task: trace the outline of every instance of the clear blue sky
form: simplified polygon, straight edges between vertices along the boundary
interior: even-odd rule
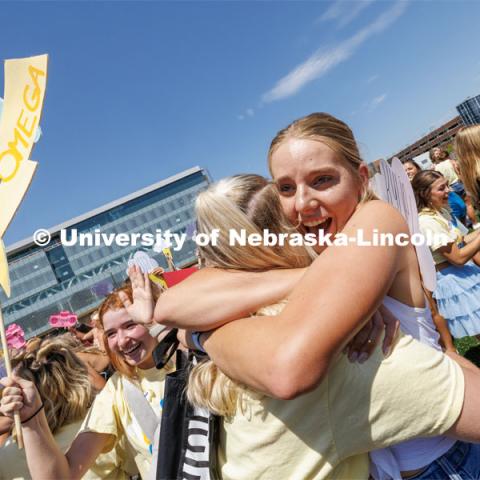
[[[0,60],[43,53],[50,55],[48,84],[42,122],[43,135],[31,157],[40,163],[30,191],[5,236],[7,245],[30,235],[38,227],[49,227],[197,164],[207,168],[214,179],[240,172],[266,173],[266,152],[272,135],[292,120],[313,111],[326,111],[337,115],[352,126],[367,161],[392,154],[455,114],[454,106],[468,96],[480,93],[480,62],[479,37],[480,1],[375,1],[284,1],[106,2],[68,1],[0,2]],[[3,74],[0,89],[3,93]]]

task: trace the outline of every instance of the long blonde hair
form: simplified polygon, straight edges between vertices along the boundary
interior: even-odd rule
[[[73,353],[71,344],[64,336],[42,339],[30,344],[29,348],[12,361],[17,375],[33,382],[36,386],[44,405],[47,421],[52,433],[56,433],[63,425],[79,421],[85,417],[94,397],[95,391],[90,382],[87,369],[83,362]]]
[[[352,131],[346,123],[327,113],[321,112],[317,112],[305,116],[294,121],[285,128],[279,131],[271,142],[268,154],[268,161],[270,172],[273,177],[272,168],[272,156],[282,143],[291,139],[302,139],[319,141],[330,147],[333,151],[337,153],[339,160],[345,164],[356,178],[359,183],[363,183],[359,173],[359,168],[363,163],[357,143]],[[373,192],[368,185],[364,185],[360,202],[364,202],[370,200],[379,198]]]
[[[244,229],[247,236],[251,234],[263,234],[265,229],[276,235],[283,233],[297,233],[295,228],[289,223],[282,210],[276,187],[260,175],[239,175],[224,179],[210,187],[199,195],[196,202],[197,226],[197,233],[208,233],[214,229],[219,229],[220,233],[217,245],[209,245],[199,248],[199,255],[207,265],[224,269],[259,271],[275,268],[297,268],[309,266],[315,255],[314,251],[304,246],[291,246],[287,241],[283,247],[275,246],[263,246],[237,245],[230,241],[229,231]],[[222,373],[212,361],[208,360],[195,366],[190,373],[187,396],[191,403],[202,406],[219,415],[229,416],[234,414],[245,388]],[[276,314],[284,305],[280,304],[259,310],[256,315]]]
[[[474,204],[480,208],[480,125],[471,125],[473,126],[463,127],[457,132],[454,143],[454,147],[460,169],[460,176],[467,192],[472,198]]]

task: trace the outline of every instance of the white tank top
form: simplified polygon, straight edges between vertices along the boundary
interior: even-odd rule
[[[431,438],[420,438],[401,443],[391,447],[370,452],[371,466],[371,473],[375,480],[401,479],[400,471],[416,470],[428,465],[445,453],[453,446],[456,440],[443,436],[439,436]],[[419,341],[436,349],[441,350],[439,343],[440,336],[435,327],[429,307],[420,308],[408,306],[391,297],[386,296],[383,303],[399,321],[401,330]]]

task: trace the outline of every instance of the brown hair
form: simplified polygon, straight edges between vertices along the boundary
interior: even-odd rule
[[[412,159],[405,159],[402,161],[402,165],[409,164],[413,165],[418,171],[421,171],[422,169],[416,161]]]
[[[430,149],[429,152],[430,159],[433,164],[437,164],[449,158],[449,153],[447,149],[440,147],[437,146]],[[438,149],[443,156],[443,157],[436,159],[434,157],[434,151]]]
[[[325,144],[333,150],[343,160],[350,170],[357,178],[360,183],[362,182],[358,169],[363,163],[358,146],[352,131],[346,123],[327,113],[319,112],[321,113],[313,113],[296,120],[285,128],[279,131],[272,141],[268,153],[268,160],[270,172],[273,176],[272,169],[272,157],[275,152],[282,143],[292,138],[301,139],[307,139],[319,141]],[[377,198],[367,185],[362,196],[361,201],[366,201]]]
[[[422,209],[431,208],[431,193],[432,185],[437,179],[444,178],[442,174],[434,170],[425,170],[417,173],[412,180],[411,184],[414,192],[418,211],[421,211]]]

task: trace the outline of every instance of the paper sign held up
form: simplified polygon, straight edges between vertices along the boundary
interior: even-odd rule
[[[29,159],[33,145],[36,139],[44,100],[47,76],[47,54],[33,57],[5,61],[5,88],[3,105],[0,123],[0,240],[4,234],[16,212],[31,182],[37,164]],[[6,293],[10,297],[10,285],[8,273],[8,267],[3,243],[0,243],[0,285]]]
[[[47,78],[47,55],[5,61],[5,88],[3,110],[0,122],[0,206],[0,238],[4,234],[20,203],[31,181],[36,165],[29,158],[36,136],[42,110]]]

